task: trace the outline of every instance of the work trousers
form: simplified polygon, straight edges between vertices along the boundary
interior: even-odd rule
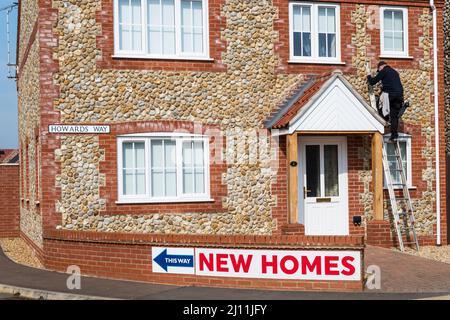
[[[390,108],[390,113],[391,133],[391,137],[397,138],[398,136],[399,115],[399,113],[403,103],[403,96],[394,96],[390,94],[389,96]]]

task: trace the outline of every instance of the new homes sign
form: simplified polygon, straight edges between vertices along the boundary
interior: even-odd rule
[[[52,124],[54,125],[49,125],[49,133],[68,134],[106,134],[110,133],[110,126],[108,125],[64,125]]]
[[[170,248],[152,247],[152,271],[158,273],[191,274],[201,276],[212,276],[229,277],[275,279],[306,280],[344,280],[353,281],[361,279],[361,255],[359,251],[308,250],[303,251],[285,250],[248,250],[226,249],[182,248]]]

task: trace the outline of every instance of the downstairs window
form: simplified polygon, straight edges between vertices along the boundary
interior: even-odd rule
[[[118,180],[119,202],[175,202],[210,201],[209,180],[209,155],[208,138],[201,136],[167,136],[163,135],[139,136],[138,135],[118,137]]]

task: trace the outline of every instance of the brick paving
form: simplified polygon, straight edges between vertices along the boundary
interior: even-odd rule
[[[398,252],[388,249],[368,246],[365,251],[365,265],[366,269],[370,265],[378,265],[381,270],[381,290],[376,291],[389,292],[450,292],[450,264]]]

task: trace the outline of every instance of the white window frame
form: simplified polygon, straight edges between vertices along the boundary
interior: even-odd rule
[[[174,0],[175,10],[175,48],[176,52],[174,55],[156,54],[152,54],[148,53],[148,35],[147,20],[148,0],[141,0],[142,15],[141,19],[142,27],[142,51],[132,51],[120,50],[119,19],[119,0],[114,0],[114,12],[113,16],[114,22],[114,53],[113,57],[117,58],[158,59],[181,60],[210,60],[209,33],[209,9],[208,0],[202,0],[203,30],[203,42],[204,50],[202,54],[189,53],[189,54],[181,52],[181,14],[180,10],[181,6],[181,0]]]
[[[134,134],[121,136],[117,137],[117,164],[118,198],[117,204],[138,203],[167,203],[190,202],[207,202],[214,201],[210,196],[210,170],[209,137],[201,135],[191,135],[176,133],[147,133],[143,134]],[[177,197],[152,197],[151,183],[150,164],[151,155],[150,146],[151,140],[160,140],[162,139],[170,139],[176,141],[177,193]],[[145,142],[145,175],[146,191],[145,195],[123,195],[123,144],[129,142]],[[182,145],[184,141],[202,141],[204,148],[204,180],[205,192],[201,194],[183,194],[182,160]]]
[[[399,136],[397,140],[400,142],[406,142],[406,157],[407,155],[406,164],[407,168],[406,172],[407,176],[407,186],[410,190],[411,189],[416,187],[413,187],[412,166],[412,142],[411,144],[412,139],[411,135],[406,134],[402,133],[399,133]],[[384,144],[389,141],[390,135],[391,134],[385,134],[383,137],[383,142]],[[383,175],[383,188],[387,190],[386,180],[385,182],[385,178]],[[394,186],[394,189],[402,189],[402,187],[400,186]]]
[[[329,63],[342,64],[341,59],[341,45],[340,10],[340,5],[333,3],[317,3],[297,1],[289,1],[289,42],[290,58],[289,62],[296,63]],[[309,6],[311,9],[311,57],[294,56],[293,18],[293,9],[294,5]],[[336,57],[319,57],[318,49],[319,45],[318,28],[318,11],[319,7],[330,7],[335,9],[336,25]]]
[[[409,58],[409,32],[408,27],[409,23],[408,22],[408,8],[404,7],[386,6],[382,6],[380,9],[380,53],[381,57],[392,58]],[[390,10],[401,11],[403,15],[403,19],[404,37],[403,41],[404,51],[400,52],[401,51],[388,51],[384,49],[384,10]]]

